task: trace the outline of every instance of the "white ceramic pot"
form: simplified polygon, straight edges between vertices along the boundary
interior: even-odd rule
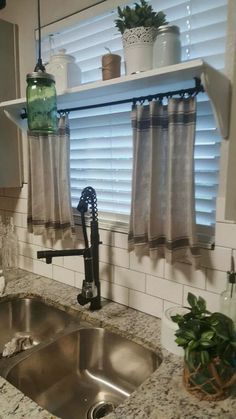
[[[153,47],[157,32],[157,29],[152,27],[136,27],[138,28],[126,29],[122,37],[124,51],[126,71],[126,75],[145,71],[153,68]]]
[[[172,353],[173,353],[180,356],[184,356],[184,351],[182,347],[179,347],[175,341],[176,338],[175,333],[176,332],[178,328],[178,324],[174,322],[173,321],[171,317],[177,315],[177,314],[182,315],[183,315],[189,312],[188,308],[178,306],[174,306],[167,309],[163,314],[161,322],[161,343],[163,347]]]

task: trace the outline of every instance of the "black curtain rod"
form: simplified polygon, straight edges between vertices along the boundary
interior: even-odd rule
[[[155,99],[157,99],[161,100],[165,98],[169,98],[173,96],[179,95],[179,96],[183,97],[186,95],[193,96],[191,95],[196,95],[201,92],[204,92],[204,88],[201,83],[200,79],[196,78],[195,79],[195,87],[184,89],[162,93],[159,93],[152,95],[143,96],[135,98],[131,98],[117,101],[108,102],[85,106],[79,107],[67,108],[58,110],[58,113],[63,114],[63,113],[67,113],[89,109],[117,105],[127,103],[133,103],[134,106],[138,101],[142,103],[146,101],[146,100],[151,101]]]
[[[134,106],[138,102],[143,103],[148,100],[151,101],[155,99],[161,100],[165,98],[170,98],[177,95],[181,97],[185,97],[186,95],[190,96],[194,96],[201,92],[205,91],[203,86],[199,78],[195,78],[195,87],[166,92],[162,93],[157,93],[157,94],[131,98],[122,100],[102,103],[98,103],[96,104],[78,107],[66,108],[58,110],[58,114],[64,114],[76,111],[78,111],[97,108],[101,107],[112,106],[127,103],[133,103]],[[26,108],[24,108],[21,114],[21,118],[23,119],[27,118]]]

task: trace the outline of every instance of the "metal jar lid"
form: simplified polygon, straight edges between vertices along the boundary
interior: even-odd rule
[[[44,72],[39,71],[37,72],[28,73],[26,79],[27,81],[31,79],[44,79],[51,80],[55,82],[55,77],[51,74]]]
[[[159,26],[157,31],[157,35],[167,33],[174,33],[179,35],[180,34],[180,30],[178,26],[174,25],[161,25],[163,26]]]

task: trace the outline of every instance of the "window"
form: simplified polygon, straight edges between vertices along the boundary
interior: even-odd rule
[[[82,188],[91,184],[97,191],[99,211],[105,218],[120,221],[127,221],[129,213],[131,194],[132,148],[132,135],[130,121],[130,105],[120,105],[70,113],[71,139],[71,171],[72,205],[77,206]],[[43,57],[46,62],[51,52],[56,51],[60,48],[66,48],[67,52],[75,56],[78,64],[82,71],[82,83],[86,83],[101,79],[101,56],[106,52],[104,47],[109,47],[111,51],[123,55],[121,38],[113,24],[116,17],[116,6],[122,2],[114,0],[104,2],[100,5],[60,22],[59,29],[52,25],[47,30],[48,35],[43,39]],[[178,25],[181,31],[182,53],[182,60],[194,59],[200,57],[219,70],[224,68],[224,56],[226,40],[227,0],[152,0],[151,2],[155,10],[164,10],[170,23]],[[198,98],[198,110],[195,155],[195,173],[197,222],[200,226],[211,227],[215,225],[215,211],[218,183],[220,148],[221,139],[217,130],[209,101],[206,95],[200,94]],[[124,64],[122,59],[122,72],[124,75]]]

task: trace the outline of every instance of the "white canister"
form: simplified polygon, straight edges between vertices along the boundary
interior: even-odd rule
[[[60,49],[57,54],[52,55],[50,61],[46,66],[46,71],[49,73],[54,75],[56,83],[57,92],[59,92],[78,85],[81,84],[81,71],[78,65],[76,64],[75,59],[72,55],[66,54],[66,49]]]
[[[179,306],[175,306],[167,309],[163,314],[163,316],[161,322],[161,343],[164,348],[173,353],[180,356],[184,356],[184,351],[182,347],[179,347],[175,341],[176,338],[175,333],[179,327],[177,323],[173,322],[172,318],[171,317],[177,315],[175,314],[183,315],[189,312],[187,308]]]
[[[157,36],[154,44],[153,57],[153,67],[156,68],[160,67],[167,66],[179,63],[181,60],[181,49],[180,34],[179,27],[174,25],[163,25],[158,28]]]

